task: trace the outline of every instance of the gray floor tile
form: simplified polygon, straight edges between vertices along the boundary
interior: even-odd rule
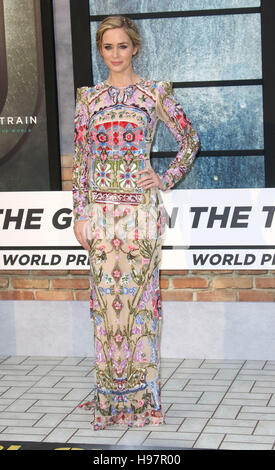
[[[134,429],[117,425],[101,431],[94,431],[90,422],[91,414],[85,410],[79,409],[77,405],[92,398],[95,379],[94,358],[86,357],[45,357],[5,356],[0,359],[0,440],[30,440],[78,444],[84,443],[126,445],[190,448],[239,449],[272,449],[275,441],[275,361],[270,361],[162,358],[161,363],[162,391],[162,404],[167,417],[164,426],[148,426]]]
[[[217,409],[214,414],[213,417],[218,418],[228,418],[235,419],[239,412],[241,408],[241,406],[239,405],[225,405],[221,404]],[[253,419],[252,416],[251,419]]]
[[[69,443],[74,444],[96,444],[94,445],[107,444],[112,445],[117,444],[118,438],[116,437],[107,437],[106,434],[103,436],[93,436],[91,437],[85,436],[85,440],[83,436],[74,435],[66,441],[69,445]]]
[[[27,362],[25,361],[29,358],[26,356],[10,356],[12,357],[0,358],[0,362],[3,364],[7,365],[8,364],[21,364],[23,362]]]
[[[220,445],[220,449],[237,450],[271,450],[273,445],[269,444],[249,443],[245,442],[239,442],[241,443],[233,442],[224,442]]]
[[[32,405],[38,400],[32,399],[33,400],[23,399],[20,398],[16,400],[6,408],[6,411],[13,412],[25,412],[32,407]]]
[[[48,435],[42,440],[45,442],[59,442],[63,443],[65,442],[73,436],[76,430],[71,429],[55,428],[50,434],[48,429]]]
[[[30,441],[41,442],[45,438],[44,434],[36,434],[35,436],[32,434],[26,434],[22,433],[14,434],[6,433],[4,430],[4,432],[0,434],[2,442],[3,441],[17,441],[32,442]]]
[[[253,391],[253,386],[254,388],[255,381],[251,380],[242,381],[237,378],[231,385],[228,390],[230,392],[248,392]]]
[[[27,426],[31,426],[35,424],[37,420],[35,419],[29,419],[26,417],[25,417],[21,419],[11,419],[5,418],[1,419],[0,417],[0,426],[23,426],[21,427]],[[2,440],[3,440],[2,435],[1,433],[0,435]]]
[[[92,426],[89,419],[89,421],[85,421],[69,420],[71,421],[65,420],[59,420],[62,421],[58,424],[57,422],[59,428],[63,428],[82,429],[87,429],[89,430],[93,427]]]
[[[224,392],[212,391],[206,391],[208,392],[204,392],[201,397],[198,401],[198,404],[218,404],[222,400],[224,396]]]
[[[224,434],[209,434],[205,432],[203,432],[196,441],[194,445],[194,448],[208,449],[218,449],[220,445],[224,438]]]
[[[22,396],[29,388],[29,386],[22,387],[20,386],[11,386],[6,392],[1,395],[1,399],[4,398],[18,398]],[[27,398],[26,396],[25,398]]]
[[[44,435],[44,437],[47,433],[48,435],[49,429],[45,427],[39,427],[39,428],[28,426],[7,426],[4,432],[7,434],[16,434],[18,435],[20,433],[30,435],[34,435],[32,436],[39,435]]]
[[[60,422],[64,420],[66,416],[66,414],[60,414],[46,414],[40,419],[35,423],[34,427],[38,428],[42,427],[53,428],[60,424]]]
[[[252,420],[232,419],[222,419],[213,418],[209,419],[208,424],[214,426],[227,426],[234,427],[232,426],[241,427],[246,427],[254,429],[257,423],[257,420]]]
[[[197,368],[201,367],[204,363],[205,361],[201,359],[186,359],[181,363],[180,368],[192,368],[196,367]]]
[[[245,435],[245,436],[237,434],[229,434],[225,436],[224,442],[243,442],[261,444],[273,444],[274,442],[274,436],[270,436],[266,435],[263,436],[259,435]]]
[[[220,434],[225,434],[232,433],[244,435],[245,434],[251,434],[253,431],[253,427],[229,426],[224,425],[220,426],[214,425],[208,425],[204,428],[204,432],[210,434],[212,433],[217,434],[222,433]]]
[[[266,363],[266,361],[262,360],[247,360],[243,366],[242,370],[250,369],[254,369],[252,370],[259,369],[263,369],[265,367]]]
[[[180,438],[176,439],[175,439],[171,442],[166,441],[168,440],[162,439],[156,439],[148,438],[144,441],[143,445],[146,446],[157,446],[158,448],[163,446],[164,449],[168,447],[175,447],[183,449],[190,449],[193,447],[194,441],[181,439]]]
[[[254,432],[255,435],[273,435],[274,437],[274,442],[275,440],[275,422],[263,420],[260,420],[258,423]]]
[[[150,432],[142,431],[136,431],[131,429],[131,431],[130,432],[126,432],[117,442],[117,444],[122,445],[139,445],[143,444],[145,440],[148,436]]]
[[[205,426],[208,421],[208,419],[206,418],[186,418],[182,424],[178,429],[178,432],[201,432],[202,430]]]
[[[4,420],[5,419],[13,420],[14,419],[18,420],[19,422],[23,419],[39,420],[43,415],[42,413],[33,413],[29,411],[27,413],[21,412],[14,412],[8,411],[4,411],[0,413],[0,419]]]

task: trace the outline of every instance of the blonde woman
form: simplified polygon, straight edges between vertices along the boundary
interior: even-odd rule
[[[166,191],[173,187],[190,169],[199,147],[199,139],[180,105],[173,96],[171,82],[154,80],[136,75],[131,62],[141,47],[141,39],[135,23],[129,18],[116,15],[105,18],[101,23],[96,34],[97,48],[109,70],[108,78],[92,87],[85,86],[77,89],[75,117],[75,147],[73,177],[74,230],[77,239],[84,249],[88,250],[91,269],[90,316],[94,323],[95,365],[95,384],[92,399],[79,406],[93,411],[94,431],[116,423],[130,426],[161,425],[166,422],[161,402],[160,357],[160,343],[162,312],[159,283],[159,266],[161,259],[161,248],[165,231],[165,212],[160,191]],[[163,175],[155,173],[150,164],[150,150],[158,119],[163,120],[181,147]]]

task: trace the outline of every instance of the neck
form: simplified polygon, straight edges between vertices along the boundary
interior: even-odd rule
[[[128,72],[130,73],[117,73],[111,72],[109,73],[109,77],[107,78],[107,82],[117,87],[123,87],[134,84],[138,81],[140,77],[136,75],[133,71]]]

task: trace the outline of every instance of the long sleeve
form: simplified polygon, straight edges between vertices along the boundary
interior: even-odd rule
[[[162,81],[158,83],[157,92],[156,109],[157,117],[162,120],[169,129],[179,144],[180,148],[175,158],[164,173],[159,175],[164,188],[163,191],[166,191],[174,186],[177,182],[181,180],[190,169],[200,146],[198,135],[192,126],[188,118],[182,108],[173,95],[172,82],[168,81]]]
[[[85,207],[88,203],[88,161],[90,150],[88,135],[89,134],[88,130],[89,116],[89,110],[87,100],[85,96],[85,92],[89,87],[82,87],[77,89],[74,124],[74,154],[73,165],[72,182],[73,204],[73,213],[75,221],[80,220],[85,220],[87,217],[84,212]]]

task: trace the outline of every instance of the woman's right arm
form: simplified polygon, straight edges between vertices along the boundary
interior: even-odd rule
[[[74,232],[77,239],[84,249],[89,250],[89,246],[84,233],[84,226],[88,218],[88,217],[85,213],[85,208],[88,203],[88,159],[90,154],[90,150],[88,138],[89,124],[89,110],[86,92],[89,87],[82,87],[77,89],[74,123],[74,155],[73,162],[72,185],[73,204],[74,226]]]

